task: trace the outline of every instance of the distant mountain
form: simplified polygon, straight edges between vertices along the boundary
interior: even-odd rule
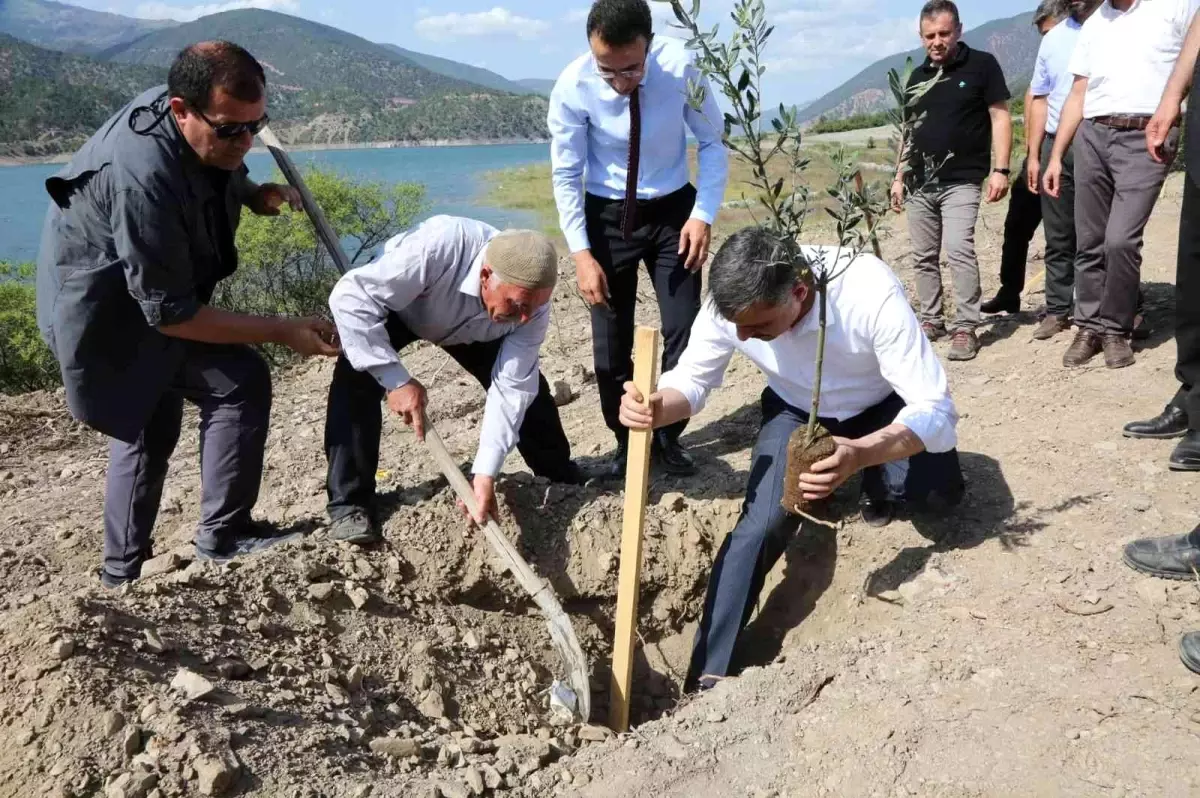
[[[141,20],[46,0],[0,0],[0,32],[45,48],[75,53],[92,54],[129,42],[148,33],[175,25],[173,21]]]
[[[918,64],[924,61],[925,52],[918,48],[907,52],[890,56],[874,63],[837,88],[816,100],[806,108],[803,114],[806,120],[813,120],[821,116],[829,118],[841,118],[857,114],[874,112],[887,108],[892,101],[887,84],[887,74],[890,69],[902,70],[908,57]],[[1028,85],[1040,41],[1039,35],[1032,23],[1032,13],[1024,13],[1013,17],[992,21],[966,32],[963,37],[969,46],[992,53],[999,61],[1014,97]]]
[[[415,52],[393,44],[382,44],[381,46],[426,69],[436,73],[499,91],[517,94],[538,93],[516,81],[511,81],[494,72],[436,56]]]
[[[545,139],[547,100],[520,87],[520,94],[501,91],[429,70],[396,51],[324,25],[267,10],[236,10],[149,32],[103,51],[99,60],[65,56],[8,39],[0,49],[0,82],[5,79],[9,49],[20,54],[21,75],[34,75],[33,84],[21,83],[16,93],[0,92],[0,145],[10,154],[47,154],[76,142],[79,131],[92,132],[106,116],[143,89],[164,81],[166,68],[186,44],[219,37],[240,43],[255,54],[267,70],[272,126],[285,142],[333,144],[387,141],[409,142],[523,140]],[[52,109],[50,98],[59,98],[60,106]],[[94,96],[80,87],[95,85]]]
[[[549,96],[554,87],[556,81],[552,79],[532,78],[530,79],[520,79],[515,82],[527,89],[542,95]]]
[[[165,70],[154,67],[113,64],[41,48],[0,33],[0,155],[48,155],[76,147],[89,137],[113,112],[146,88],[165,80]]]

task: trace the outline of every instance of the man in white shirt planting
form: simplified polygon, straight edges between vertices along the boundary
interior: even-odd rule
[[[768,386],[762,394],[762,424],[754,449],[742,514],[717,556],[684,690],[707,687],[728,673],[737,642],[768,573],[784,551],[801,520],[781,507],[789,436],[807,423],[814,377],[818,327],[817,296],[810,273],[796,266],[801,260],[814,269],[841,269],[852,253],[833,247],[800,247],[761,227],[748,227],[729,237],[710,265],[709,296],[678,365],[663,375],[648,405],[632,383],[626,383],[619,416],[630,429],[659,428],[689,417],[702,410],[711,391],[719,386],[734,352],[739,350],[766,374]],[[878,527],[890,522],[894,501],[921,502],[938,493],[946,503],[957,503],[965,489],[956,451],[957,412],[948,391],[946,375],[906,298],[901,283],[882,260],[860,254],[829,287],[820,421],[834,437],[838,451],[799,479],[806,501],[824,500],[859,471],[863,472],[861,500],[865,520]]]
[[[539,232],[512,230],[502,232],[482,222],[439,215],[387,241],[381,257],[344,275],[333,288],[330,305],[343,347],[330,387],[325,434],[331,538],[364,545],[381,539],[374,518],[375,480],[381,437],[381,399],[423,438],[423,413],[427,402],[426,388],[404,368],[398,352],[420,339],[439,345],[487,390],[478,452],[473,464],[474,492],[479,506],[478,523],[494,510],[494,481],[507,455],[516,446],[534,474],[557,482],[580,483],[584,476],[570,458],[570,448],[547,382],[539,371],[539,352],[549,325],[551,296],[557,280],[557,256],[553,244]]]

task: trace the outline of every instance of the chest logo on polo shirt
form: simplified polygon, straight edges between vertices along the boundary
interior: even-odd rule
[[[959,88],[964,88],[967,86],[967,82],[965,80],[961,80],[959,84]]]

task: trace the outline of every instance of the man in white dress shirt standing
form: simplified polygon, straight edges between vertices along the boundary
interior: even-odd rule
[[[484,223],[459,217],[437,216],[389,240],[379,258],[344,275],[333,288],[330,305],[343,347],[330,388],[325,433],[328,468],[328,508],[333,539],[362,544],[380,540],[373,506],[382,422],[381,399],[424,439],[423,414],[427,399],[425,387],[405,369],[397,352],[419,339],[439,345],[487,390],[478,452],[472,470],[479,523],[495,508],[494,480],[507,456],[515,445],[534,474],[559,482],[582,482],[548,385],[539,370],[539,352],[549,325],[551,296],[557,279],[557,253],[547,237],[531,231],[499,231]]]
[[[1118,369],[1136,362],[1131,345],[1139,289],[1144,232],[1178,146],[1179,127],[1173,127],[1165,142],[1165,158],[1156,161],[1146,150],[1145,131],[1163,93],[1200,0],[1105,0],[1081,28],[1067,68],[1075,76],[1062,112],[1044,180],[1045,191],[1057,198],[1068,185],[1063,179],[1067,149],[1073,145],[1077,254],[1075,264],[1075,323],[1079,330],[1063,358],[1064,367],[1081,367],[1103,351],[1105,366]]]
[[[737,643],[767,576],[801,522],[781,507],[789,436],[808,421],[818,329],[813,282],[793,265],[802,259],[818,269],[847,269],[829,288],[820,420],[839,444],[835,455],[815,465],[799,482],[809,501],[822,500],[861,470],[863,516],[872,525],[881,526],[890,521],[893,501],[925,502],[936,492],[947,505],[960,501],[964,487],[956,449],[957,412],[948,391],[946,376],[905,296],[901,283],[882,260],[863,254],[846,266],[849,253],[833,247],[797,247],[761,227],[749,227],[730,236],[713,259],[709,272],[709,298],[678,365],[662,376],[648,406],[631,382],[625,385],[620,421],[632,430],[669,425],[701,411],[711,391],[719,386],[735,350],[743,353],[766,374],[768,386],[762,394],[762,425],[753,450],[745,501],[738,522],[721,547],[713,567],[704,611],[684,689],[706,688],[729,672]]]
[[[603,416],[619,444],[609,473],[624,474],[628,435],[618,420],[623,383],[630,378],[639,261],[645,263],[657,298],[664,340],[663,369],[672,368],[687,345],[690,328],[700,308],[701,269],[707,257],[712,223],[722,202],[727,176],[727,154],[722,141],[723,115],[683,40],[653,36],[650,10],[645,0],[596,0],[586,21],[590,52],[571,63],[560,76],[551,95],[548,123],[552,136],[553,185],[561,226],[576,265],[579,288],[591,309],[595,369]],[[678,442],[686,421],[657,432],[653,449],[656,463],[672,474],[694,473],[691,458]],[[690,130],[698,142],[698,175],[695,188],[690,182],[686,133]],[[689,81],[706,87],[706,101],[700,112],[688,105]]]

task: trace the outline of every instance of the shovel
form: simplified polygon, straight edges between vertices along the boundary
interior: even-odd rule
[[[483,528],[483,535],[497,556],[534,600],[545,617],[552,642],[563,661],[569,686],[555,682],[551,689],[552,705],[565,708],[576,714],[585,722],[589,721],[591,696],[588,677],[588,664],[571,623],[548,582],[540,578],[490,516]],[[258,133],[289,184],[300,193],[304,210],[313,224],[317,235],[328,251],[339,271],[344,275],[351,267],[338,238],[280,141],[269,127],[265,127]],[[478,507],[471,486],[447,450],[440,436],[430,421],[425,418],[425,445],[441,471],[464,505],[474,514]]]

